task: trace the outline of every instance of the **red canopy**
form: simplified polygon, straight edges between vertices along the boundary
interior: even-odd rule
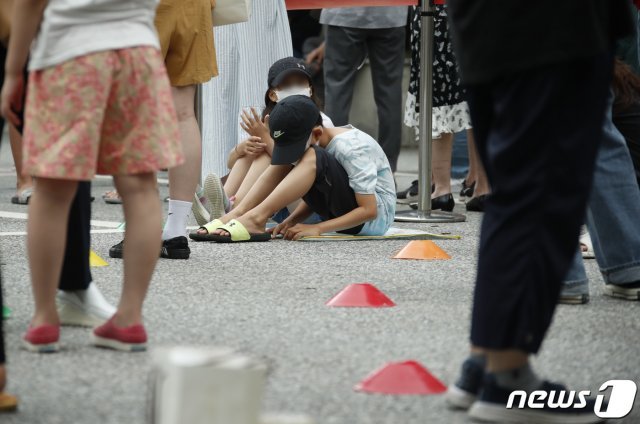
[[[342,7],[367,6],[393,6],[418,5],[418,0],[286,0],[286,5],[289,10],[302,9],[316,9]]]

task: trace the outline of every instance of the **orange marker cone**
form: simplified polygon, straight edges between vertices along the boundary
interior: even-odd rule
[[[393,259],[431,260],[448,260],[452,258],[449,255],[432,241],[426,240],[416,240],[408,243]]]
[[[373,308],[390,307],[395,306],[395,303],[376,287],[369,283],[359,283],[357,284],[351,284],[336,295],[326,303],[327,306],[338,307],[369,307]]]
[[[448,389],[444,384],[430,373],[426,368],[416,361],[412,360],[404,362],[389,363],[367,376],[364,380],[354,387],[354,390],[362,392],[395,395],[424,395],[439,394],[444,392]]]

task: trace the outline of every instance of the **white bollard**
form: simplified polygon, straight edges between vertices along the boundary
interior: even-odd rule
[[[229,349],[193,347],[173,347],[153,350],[152,357],[153,368],[151,386],[152,398],[150,404],[149,423],[156,424],[260,424],[260,409],[266,381],[267,368],[264,363],[236,353]]]

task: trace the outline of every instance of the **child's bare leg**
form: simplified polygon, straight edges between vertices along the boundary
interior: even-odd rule
[[[224,223],[226,223],[233,219],[235,219],[259,204],[268,196],[287,175],[291,171],[292,167],[288,165],[277,166],[273,165],[268,167],[262,175],[258,179],[244,199],[239,203],[228,213],[219,219]],[[207,229],[199,229],[198,234],[207,234]],[[222,234],[218,231],[215,231],[214,234]]]
[[[124,264],[124,285],[115,320],[116,327],[125,327],[142,323],[142,305],[156,265],[161,247],[161,231],[162,211],[158,196],[155,172],[145,174],[114,177],[115,184],[123,200],[124,213],[127,224],[125,234],[125,242],[123,254]]]
[[[264,231],[268,219],[279,210],[286,206],[303,197],[312,187],[316,177],[316,157],[314,149],[308,149],[300,162],[265,199],[265,200],[249,210],[245,211],[237,218],[247,229],[251,233],[259,233]],[[228,232],[220,231],[219,234],[228,236]]]
[[[253,158],[246,156],[238,159],[233,166],[229,174],[225,183],[224,188],[225,194],[229,197],[235,196],[239,189],[242,183],[250,169],[253,162]]]
[[[264,153],[254,159],[249,170],[235,195],[236,197],[236,203],[241,202],[255,184],[260,177],[270,165],[271,158],[268,154]]]
[[[56,307],[56,295],[64,257],[69,210],[77,189],[77,182],[73,181],[42,178],[38,178],[34,193],[29,205],[28,228],[27,243],[33,292],[35,304],[35,312],[31,325],[35,327],[45,324],[52,325],[59,325],[59,320]]]

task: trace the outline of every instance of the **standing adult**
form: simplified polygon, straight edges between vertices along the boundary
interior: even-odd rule
[[[187,221],[196,189],[200,180],[200,170],[202,159],[202,139],[195,112],[195,99],[197,86],[210,80],[218,74],[213,37],[211,13],[215,0],[161,0],[156,11],[155,25],[159,35],[162,52],[172,88],[172,95],[178,119],[182,148],[185,158],[185,163],[169,170],[169,187],[170,197],[167,217],[162,234],[162,247],[160,256],[169,259],[187,259],[191,256],[186,236],[187,230]],[[109,253],[111,258],[122,258],[124,242],[121,242],[111,248]]]
[[[117,310],[104,297],[92,279],[89,260],[90,246],[91,194],[91,183],[87,181],[78,183],[78,188],[69,212],[67,231],[67,242],[65,246],[63,267],[60,275],[58,296],[57,300],[61,324],[65,325],[84,326],[92,327],[101,324],[110,318]],[[10,26],[9,15],[13,5],[13,0],[0,0],[0,67],[0,84],[4,83],[4,74],[6,54],[6,47],[10,33]],[[22,128],[17,128],[10,124],[12,135],[20,141],[18,148],[22,149]],[[22,152],[14,152],[14,156],[22,160]],[[4,119],[0,118],[0,135],[4,124]],[[21,163],[17,162],[15,168],[22,170]],[[22,115],[24,110],[16,112]]]
[[[402,83],[405,54],[406,30],[408,7],[404,6],[392,7],[361,7],[324,9],[321,14],[320,23],[328,25],[325,44],[324,70],[325,80],[325,111],[332,119],[336,126],[348,125],[355,83],[358,71],[368,55],[370,63],[373,82],[373,91],[377,109],[379,125],[378,139],[391,165],[393,172],[395,172],[401,145],[402,123]]]
[[[263,106],[265,102],[264,96],[268,88],[266,83],[269,68],[273,63],[282,58],[292,56],[292,44],[285,0],[253,0],[250,20],[244,23],[215,27],[214,32],[217,49],[218,66],[221,76],[203,85],[202,101],[203,101],[202,121],[203,152],[202,175],[224,175],[228,174],[227,159],[231,151],[247,136],[240,129],[240,116],[242,108]]]
[[[529,365],[529,356],[538,352],[553,318],[562,285],[574,255],[592,181],[596,156],[602,137],[613,64],[613,43],[616,38],[633,33],[634,25],[628,0],[542,0],[532,3],[497,0],[478,2],[474,0],[450,0],[449,7],[454,43],[463,81],[467,87],[469,103],[478,148],[493,190],[485,205],[471,327],[472,354],[463,365],[461,379],[451,388],[450,399],[459,406],[467,408],[473,418],[495,422],[552,422],[592,423],[601,421],[594,413],[594,401],[570,404],[567,408],[505,408],[513,390],[556,392],[565,390],[564,386],[540,380]]]

